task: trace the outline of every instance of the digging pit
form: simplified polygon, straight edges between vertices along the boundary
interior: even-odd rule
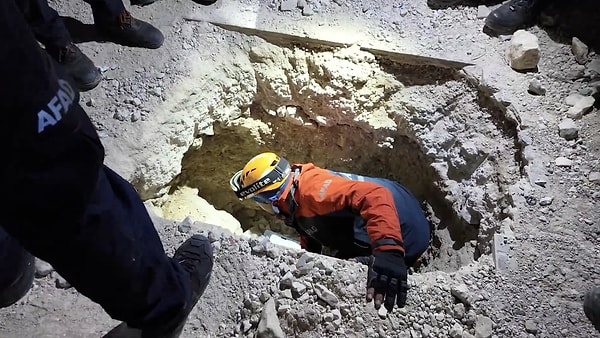
[[[233,61],[215,65],[214,69],[199,71],[199,79],[191,80],[171,104],[171,110],[192,116],[194,133],[181,157],[180,170],[167,185],[168,193],[151,201],[162,210],[164,217],[180,221],[183,215],[193,215],[176,195],[186,191],[235,217],[247,233],[261,234],[268,229],[294,236],[281,222],[263,212],[251,202],[239,202],[229,187],[229,178],[254,155],[264,151],[273,151],[293,162],[311,162],[326,168],[397,180],[410,189],[422,202],[435,228],[434,242],[424,270],[453,271],[483,255],[491,254],[494,234],[501,231],[505,219],[510,217],[512,204],[506,187],[511,184],[506,177],[519,177],[518,148],[515,141],[515,122],[506,116],[506,111],[484,88],[480,88],[463,69],[420,62],[403,62],[362,50],[356,46],[343,47],[303,46],[287,44],[274,44],[250,37],[248,44],[240,46]],[[209,82],[213,99],[207,99],[198,94],[206,89]]]

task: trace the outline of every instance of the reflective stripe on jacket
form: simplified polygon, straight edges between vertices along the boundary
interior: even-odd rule
[[[404,187],[398,183],[390,180],[337,172],[320,168],[309,162],[308,164],[294,164],[293,169],[299,168],[299,173],[294,177],[294,181],[286,187],[283,194],[276,204],[289,223],[302,235],[310,237],[323,245],[339,251],[342,258],[369,255],[372,250],[396,250],[405,251],[406,256],[420,256],[426,249],[429,243],[430,231],[429,224],[416,198]],[[372,244],[384,238],[393,239],[397,244],[387,244],[373,248]],[[289,194],[294,189],[294,206]]]

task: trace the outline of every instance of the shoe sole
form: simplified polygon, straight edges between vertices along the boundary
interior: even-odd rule
[[[491,25],[486,22],[485,25],[488,29],[494,32],[495,34],[500,35],[510,35],[514,33],[516,31],[522,28],[526,27],[527,26],[513,27],[508,27],[491,24],[493,25]]]
[[[152,4],[158,0],[148,0],[146,1],[139,1],[131,2],[129,3],[133,6],[138,6],[143,7]]]
[[[77,88],[78,88],[80,92],[84,92],[89,91],[97,87],[102,80],[102,76],[100,75],[98,78],[91,82],[87,83],[82,83],[84,84],[79,83],[77,84]]]
[[[194,300],[196,302],[202,296],[210,281],[214,262],[212,246],[209,239],[201,235],[194,235],[186,240],[180,247],[186,247],[186,249],[176,251],[173,257],[178,260],[185,259],[191,259],[200,262],[203,269],[205,269],[204,274],[200,283],[201,287],[197,296]],[[189,248],[190,246],[196,249]]]
[[[118,39],[114,39],[110,37],[105,35],[101,35],[101,41],[104,42],[109,42],[117,44],[128,47],[142,48],[149,49],[157,49],[161,47],[163,45],[164,41],[164,36],[160,41],[160,42],[156,44],[146,44],[146,45],[130,43],[130,42]]]

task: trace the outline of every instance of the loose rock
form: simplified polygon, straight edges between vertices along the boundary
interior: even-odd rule
[[[273,298],[270,298],[265,304],[261,315],[256,334],[256,338],[283,338],[286,336],[280,326],[275,306],[275,302]]]
[[[538,40],[536,36],[524,30],[517,30],[514,34],[510,42],[510,44],[506,52],[506,56],[510,66],[516,70],[525,70],[536,69],[540,58],[540,54]]]
[[[575,57],[576,60],[578,64],[583,64],[587,63],[588,59],[588,53],[589,51],[588,46],[576,37],[573,37],[572,40],[571,48],[572,52]]]
[[[535,95],[545,95],[546,93],[546,89],[541,83],[539,80],[532,80],[529,84],[528,92]]]
[[[568,140],[576,139],[578,136],[579,129],[578,127],[572,119],[565,119],[559,123],[559,135],[565,139]]]
[[[44,277],[48,275],[53,271],[54,271],[53,267],[48,263],[36,257],[35,262],[35,276],[38,278]]]
[[[555,162],[556,166],[561,167],[568,167],[572,166],[573,161],[565,157],[559,157],[555,159]]]

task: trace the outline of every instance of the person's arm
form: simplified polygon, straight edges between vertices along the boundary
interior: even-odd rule
[[[34,233],[50,231],[44,224],[65,224],[80,218],[95,187],[99,170],[102,166],[104,151],[92,123],[78,103],[79,97],[68,79],[39,46],[21,13],[13,1],[0,1],[0,42],[3,47],[0,51],[0,71],[2,84],[0,94],[0,112],[2,119],[0,126],[0,141],[3,146],[3,162],[0,168],[0,184],[12,195],[3,206],[3,226],[15,237],[21,237],[22,242]],[[13,217],[21,224],[40,225],[36,229],[10,224]]]
[[[303,210],[311,212],[316,216],[346,209],[356,212],[366,221],[366,227],[374,252],[379,251],[396,250],[404,253],[399,217],[396,210],[392,194],[386,188],[370,182],[354,181],[335,175],[324,169],[316,168],[302,173],[299,192]],[[310,213],[302,216],[311,217]]]
[[[299,180],[300,193],[297,197],[303,208],[303,216],[310,217],[309,211],[317,215],[322,215],[346,209],[350,209],[359,213],[366,222],[367,231],[370,238],[373,253],[368,262],[367,286],[366,301],[374,300],[374,305],[377,310],[383,304],[389,312],[396,304],[399,308],[405,306],[408,288],[407,279],[407,267],[405,263],[400,223],[394,203],[392,194],[385,188],[373,183],[361,181],[353,181],[334,175],[323,169],[312,169],[303,172]]]

